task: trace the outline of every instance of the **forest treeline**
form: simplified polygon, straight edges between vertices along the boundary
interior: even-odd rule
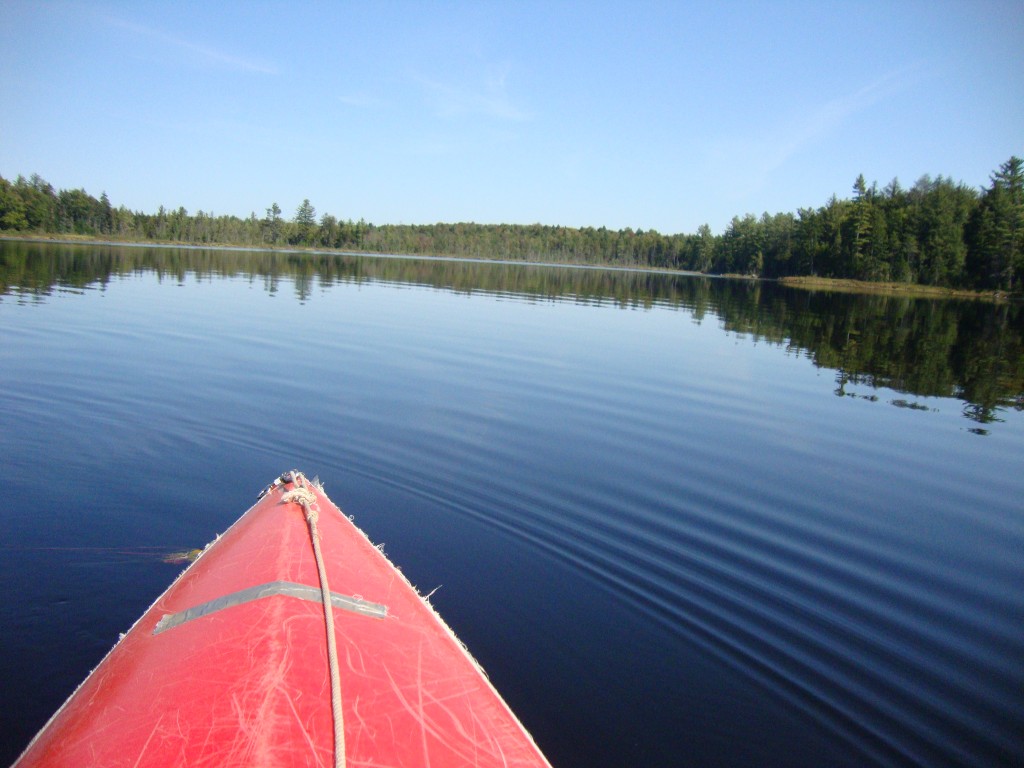
[[[129,240],[270,247],[305,247],[376,253],[430,255],[674,269],[714,274],[737,274],[761,277],[812,276],[1020,292],[1024,275],[1024,161],[1014,155],[992,174],[988,187],[977,190],[949,178],[924,176],[908,189],[895,179],[882,189],[858,176],[848,199],[833,197],[819,208],[801,208],[795,213],[735,216],[720,235],[703,224],[696,233],[667,235],[650,230],[469,223],[418,225],[379,225],[318,213],[307,198],[288,219],[275,201],[261,217],[254,212],[248,218],[179,209],[145,213],[114,206],[104,192],[98,200],[83,189],[58,190],[37,175],[12,181],[0,177],[0,233],[75,234]]]

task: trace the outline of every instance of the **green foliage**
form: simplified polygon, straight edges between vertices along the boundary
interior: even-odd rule
[[[377,225],[323,214],[318,222],[310,199],[304,199],[289,222],[275,201],[261,220],[254,213],[246,219],[198,211],[192,216],[183,208],[149,214],[113,207],[104,192],[98,201],[81,189],[58,191],[37,176],[10,182],[0,177],[0,231],[93,235],[170,242],[300,246],[375,253],[395,253],[656,268],[770,277],[803,275],[1019,291],[1024,273],[1024,162],[1013,156],[992,175],[991,186],[980,193],[948,178],[924,176],[906,191],[895,179],[881,191],[859,175],[852,187],[852,200],[832,198],[819,208],[802,208],[796,213],[735,216],[722,234],[715,236],[705,224],[694,234],[663,235],[654,230],[618,230],[532,225],[459,223],[420,225]]]
[[[272,244],[277,244],[281,238],[283,223],[281,216],[281,209],[275,201],[270,207],[266,209],[266,216],[263,222],[263,240]]]
[[[27,218],[25,214],[25,203],[23,198],[8,181],[0,177],[0,230],[25,230],[29,228]]]
[[[289,239],[290,244],[312,245],[314,233],[316,226],[316,214],[315,209],[307,197],[298,208],[295,216],[293,232]]]
[[[970,272],[980,287],[1012,291],[1019,287],[1018,278],[1024,275],[1024,161],[1014,155],[992,177],[990,188],[985,192],[980,203],[972,213],[971,228],[974,247],[969,258]]]

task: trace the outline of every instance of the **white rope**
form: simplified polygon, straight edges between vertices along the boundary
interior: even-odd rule
[[[316,496],[305,484],[305,478],[301,473],[293,472],[291,478],[294,484],[293,490],[283,495],[282,501],[299,504],[303,508],[308,525],[321,586],[327,638],[328,663],[330,674],[331,696],[334,733],[334,768],[346,768],[344,727],[340,679],[333,613],[327,575],[320,547],[320,537],[317,525],[319,512],[314,508],[317,502]]]

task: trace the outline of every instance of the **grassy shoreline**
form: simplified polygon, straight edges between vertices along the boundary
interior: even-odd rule
[[[563,262],[507,260],[483,257],[469,258],[436,254],[384,254],[376,252],[295,246],[276,247],[265,244],[255,245],[228,243],[213,243],[199,244],[176,241],[160,241],[72,234],[18,233],[6,233],[0,236],[0,240],[54,243],[165,247],[194,249],[201,248],[262,251],[268,252],[352,255],[375,257],[394,257],[486,262],[579,268],[624,270],[711,277],[718,279],[775,282],[784,286],[803,290],[885,295],[912,298],[950,298],[999,302],[1019,298],[1000,291],[975,291],[909,283],[879,282],[811,276],[791,276],[774,279],[735,274],[715,275],[668,268]]]
[[[996,291],[978,291],[908,283],[879,282],[806,276],[780,277],[777,282],[786,286],[812,291],[819,290],[837,292],[877,294],[915,298],[949,298],[994,301],[1005,301],[1012,298],[1008,293]]]

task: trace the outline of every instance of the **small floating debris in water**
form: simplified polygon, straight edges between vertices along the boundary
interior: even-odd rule
[[[191,549],[182,551],[172,552],[161,557],[162,562],[170,564],[183,564],[193,562],[202,553],[202,549]]]

